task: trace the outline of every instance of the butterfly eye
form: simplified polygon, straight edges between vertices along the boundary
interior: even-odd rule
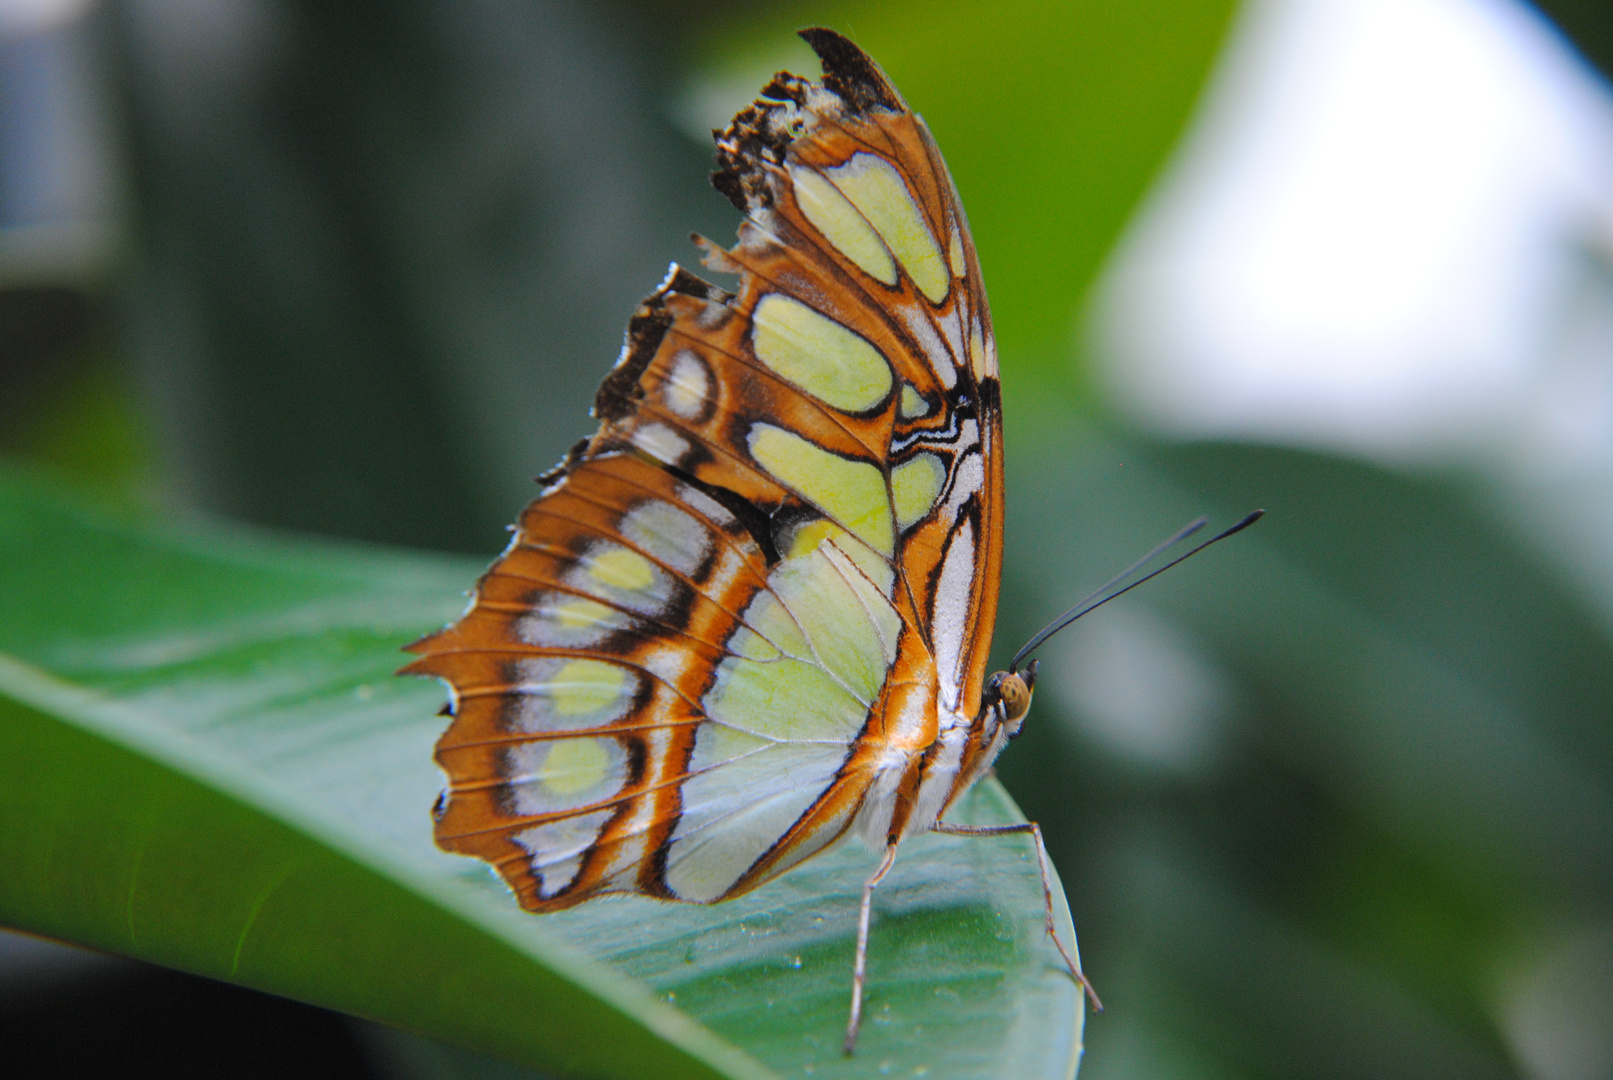
[[[987,708],[1000,705],[1003,721],[1009,739],[1017,736],[1030,705],[1035,675],[1034,670],[1028,668],[1024,673],[1006,672],[997,672],[988,681],[984,695]]]
[[[1009,725],[1016,728],[1029,709],[1031,698],[1031,689],[1019,674],[1006,673],[998,685],[998,692],[1003,708],[1005,719]]]

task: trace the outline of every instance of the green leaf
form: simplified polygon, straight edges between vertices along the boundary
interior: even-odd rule
[[[436,851],[427,812],[442,782],[430,757],[443,693],[433,682],[392,678],[402,644],[454,616],[480,566],[468,561],[264,535],[195,522],[183,527],[98,514],[36,480],[0,471],[0,878],[0,923],[332,1007],[558,1074],[596,1076],[757,1077],[778,1074],[1069,1077],[1080,1051],[1081,999],[1046,938],[1035,856],[1027,838],[922,837],[909,842],[876,898],[867,1020],[856,1059],[840,1057],[857,901],[873,856],[847,843],[745,898],[708,908],[613,896],[543,918],[524,915],[480,864]],[[957,821],[1020,821],[1010,798],[991,781],[967,798]],[[1060,893],[1060,933],[1072,934]]]

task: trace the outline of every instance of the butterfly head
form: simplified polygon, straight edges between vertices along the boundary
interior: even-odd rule
[[[988,682],[986,690],[987,704],[1000,710],[1001,722],[1009,739],[1014,738],[1020,731],[1031,703],[1039,662],[1034,660],[1022,672],[1008,671],[995,673]]]

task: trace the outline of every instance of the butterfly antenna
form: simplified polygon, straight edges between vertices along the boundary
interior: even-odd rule
[[[1266,510],[1257,509],[1226,529],[1135,581],[1115,591],[1110,590],[1163,553],[1197,533],[1207,524],[1208,519],[1202,516],[1189,523],[1050,623],[1030,639],[1015,655],[1009,665],[1009,672],[1017,672],[1025,658],[1057,632],[1086,614],[1126,593],[1212,545],[1245,529],[1261,518]]]

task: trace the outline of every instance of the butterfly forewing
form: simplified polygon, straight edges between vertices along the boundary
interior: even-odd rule
[[[745,892],[857,827],[881,841],[930,824],[972,776],[955,761],[979,702],[999,576],[1002,495],[999,408],[991,330],[973,246],[950,179],[927,131],[871,60],[837,34],[805,33],[825,62],[822,85],[781,73],[719,139],[716,183],[747,215],[732,251],[707,244],[707,267],[739,276],[732,294],[676,267],[631,320],[622,356],[595,400],[600,429],[551,474],[459,623],[411,647],[421,655],[407,670],[438,675],[451,683],[453,721],[436,748],[450,787],[436,814],[439,845],[489,861],[531,910],[565,906],[609,890],[708,903]]]

